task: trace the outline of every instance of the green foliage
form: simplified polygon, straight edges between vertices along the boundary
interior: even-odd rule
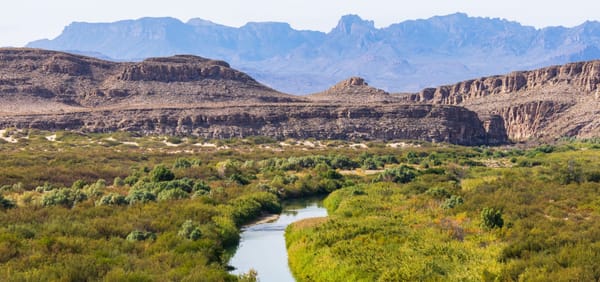
[[[158,165],[149,173],[150,179],[150,180],[154,182],[169,181],[174,179],[175,177],[174,173],[165,166],[163,165]]]
[[[250,180],[242,175],[237,173],[233,173],[229,178],[229,180],[236,183],[240,185],[246,185],[250,184]]]
[[[448,192],[445,188],[441,187],[435,187],[427,190],[426,193],[427,194],[434,198],[441,199],[446,199],[451,197],[452,196],[450,192]]]
[[[198,225],[194,224],[192,220],[186,220],[181,226],[181,227],[178,232],[178,235],[184,238],[195,241],[199,239],[202,235],[202,233]]]
[[[332,169],[345,169],[349,170],[350,169],[354,169],[359,167],[359,164],[355,161],[346,156],[335,155],[331,157],[330,165],[331,164]]]
[[[176,200],[185,199],[190,197],[188,193],[189,192],[184,191],[180,189],[176,188],[177,189],[172,189],[164,190],[158,193],[157,198],[160,201]]]
[[[139,176],[133,174],[128,176],[122,181],[126,184],[130,186],[132,186],[136,184],[139,180]]]
[[[194,185],[192,190],[195,191],[203,191],[208,192],[211,190],[209,185],[206,182],[202,181],[196,181]]]
[[[119,177],[115,177],[113,181],[113,185],[117,187],[120,187],[125,185],[125,181],[121,178]]]
[[[4,196],[0,194],[0,209],[5,209],[3,210],[10,209],[16,207],[16,204],[12,201],[8,199],[4,198]]]
[[[242,224],[247,222],[261,214],[261,212],[277,213],[281,212],[281,206],[277,197],[271,193],[265,192],[258,192],[250,194],[238,198],[230,202],[231,211],[231,215],[235,223],[239,226]]]
[[[167,142],[174,144],[180,144],[184,141],[180,138],[182,137],[174,136],[170,136],[166,139],[166,143]]]
[[[408,166],[402,165],[402,166],[390,169],[385,170],[377,176],[374,181],[379,182],[383,181],[401,183],[407,183],[411,181],[416,177],[416,173],[414,169]]]
[[[83,180],[80,179],[76,181],[72,184],[71,188],[74,189],[83,189],[86,185],[87,183]]]
[[[326,179],[337,180],[342,179],[343,177],[340,173],[333,169],[329,168],[319,172],[319,176]]]
[[[136,230],[133,231],[127,235],[126,240],[129,241],[139,241],[152,240],[156,240],[157,237],[155,233],[151,232],[147,232]]]
[[[495,267],[498,263],[495,258],[496,253],[478,246],[480,242],[467,240],[462,242],[449,231],[461,232],[463,225],[450,220],[447,225],[444,220],[438,225],[431,225],[432,212],[423,215],[419,201],[406,197],[400,189],[394,189],[385,183],[374,183],[364,188],[352,187],[340,189],[329,195],[325,201],[325,205],[330,213],[329,219],[309,219],[293,224],[286,229],[286,242],[288,246],[289,263],[295,277],[300,281],[473,281],[480,279],[480,272],[487,267]]]
[[[502,217],[502,211],[501,211],[497,209],[485,207],[481,212],[481,215],[480,215],[482,227],[489,229],[500,228],[502,228],[504,224],[504,221]]]
[[[451,196],[442,203],[442,208],[447,209],[451,209],[463,204],[464,203],[464,199],[462,197],[454,195]]]
[[[156,195],[148,191],[134,190],[132,190],[126,198],[127,202],[132,205],[137,204],[142,204],[157,200],[156,199]]]
[[[67,188],[61,188],[45,193],[42,197],[42,205],[47,206],[62,206],[68,208],[74,207],[72,206],[87,199],[87,195],[79,189]]]
[[[324,203],[331,215],[326,219],[312,219],[296,223],[287,232],[290,263],[298,281],[569,281],[594,281],[600,279],[600,227],[599,150],[595,141],[563,141],[568,143],[525,150],[505,148],[470,148],[441,144],[418,143],[420,147],[392,148],[381,142],[369,144],[369,149],[347,147],[347,142],[327,142],[328,147],[300,148],[292,141],[289,146],[256,146],[260,139],[221,140],[229,149],[199,148],[193,145],[196,140],[170,147],[164,144],[164,137],[117,134],[57,134],[61,142],[50,142],[43,137],[54,133],[28,133],[33,135],[25,143],[3,144],[0,161],[0,210],[0,272],[6,281],[230,281],[252,279],[253,275],[234,277],[226,272],[228,253],[238,243],[240,226],[266,213],[279,213],[281,199],[332,192]],[[107,147],[104,140],[110,136],[119,141]],[[121,146],[123,141],[137,142],[140,146]],[[482,216],[484,207],[496,207],[486,215]],[[355,169],[359,167],[384,170],[383,172]],[[115,179],[109,186],[103,179]],[[2,205],[8,199],[12,208]]]
[[[129,204],[129,203],[128,199],[124,196],[116,193],[111,193],[104,196],[98,201],[97,200],[96,205],[125,205]]]
[[[182,158],[177,158],[173,166],[173,168],[177,169],[180,168],[189,168],[193,165],[192,164],[189,160]]]
[[[35,191],[41,193],[50,191],[56,188],[47,182],[46,181],[43,185],[36,187]]]
[[[560,184],[566,185],[572,183],[579,183],[583,180],[583,175],[581,166],[577,162],[573,160],[569,160],[566,165],[555,168],[555,176],[557,180]]]

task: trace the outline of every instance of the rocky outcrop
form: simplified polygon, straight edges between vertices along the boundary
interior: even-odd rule
[[[238,81],[244,83],[248,83],[259,84],[253,79],[244,73],[231,69],[229,64],[223,61],[212,60],[190,55],[179,55],[167,58],[151,58],[139,63],[127,64],[117,77],[118,80],[129,81],[145,81],[170,82],[186,82],[195,81],[203,79],[213,79]]]
[[[367,82],[361,77],[352,77],[338,83],[324,92],[316,93],[308,96],[309,99],[313,101],[345,103],[355,104],[358,103],[386,103],[399,101],[397,97],[391,96],[388,92],[369,86]]]
[[[550,140],[565,136],[586,137],[595,137],[600,136],[600,128],[595,121],[598,115],[597,109],[598,101],[596,97],[600,84],[600,61],[589,61],[549,67],[531,71],[514,72],[503,76],[495,76],[466,81],[451,85],[425,89],[419,93],[409,97],[410,101],[450,105],[459,105],[473,110],[482,116],[495,115],[502,117],[508,138],[515,141],[524,141],[541,138],[546,140]],[[571,126],[578,123],[577,127]]]
[[[560,66],[553,66],[532,71],[527,71],[515,72],[502,76],[494,76],[465,81],[452,85],[441,86],[437,88],[428,88],[413,96],[412,100],[456,105],[491,95],[503,94],[527,91],[543,90],[547,88],[563,85],[568,85],[574,90],[584,93],[596,91],[600,85],[600,61],[590,61],[567,64]]]
[[[200,107],[169,109],[137,109],[102,111],[94,111],[64,114],[4,117],[0,122],[0,128],[13,127],[31,127],[49,130],[76,130],[92,132],[102,132],[122,130],[146,133],[175,134],[191,134],[207,138],[230,138],[262,135],[277,138],[302,138],[362,140],[369,139],[407,139],[470,145],[486,144],[488,140],[481,122],[475,113],[460,107],[427,105],[338,106],[305,104],[301,105],[286,104],[248,106]]]

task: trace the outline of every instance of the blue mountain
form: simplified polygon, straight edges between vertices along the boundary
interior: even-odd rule
[[[238,28],[226,26],[200,19],[193,19],[185,22],[172,18],[145,18],[107,23],[91,23],[73,22],[56,39],[30,42],[28,47],[67,51],[120,60],[139,60],[149,57],[191,54],[228,61],[233,67],[243,70],[262,82],[284,92],[299,94],[318,92],[350,76],[363,76],[372,85],[391,92],[409,92],[466,79],[577,61],[600,59],[600,22],[586,22],[573,28],[553,27],[538,29],[502,19],[473,17],[460,13],[426,19],[406,21],[377,29],[373,22],[354,15],[343,16],[332,30],[327,32],[296,30],[286,23],[268,22],[252,22]]]

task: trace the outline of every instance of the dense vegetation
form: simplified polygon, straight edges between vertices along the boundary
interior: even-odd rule
[[[299,281],[550,281],[599,281],[600,274],[600,145],[574,143],[560,146],[543,146],[527,151],[512,149],[483,150],[466,161],[447,159],[450,155],[431,152],[414,167],[414,180],[400,181],[393,177],[382,177],[385,172],[373,178],[373,182],[343,188],[332,193],[324,202],[330,214],[328,219],[308,219],[289,226],[286,234],[291,268]],[[438,164],[431,165],[434,154]]]
[[[291,266],[298,279],[306,281],[393,280],[558,280],[564,279],[592,280],[600,278],[600,268],[595,265],[600,253],[598,217],[599,212],[600,152],[598,145],[568,142],[560,146],[544,146],[529,150],[509,148],[467,148],[441,144],[368,142],[359,146],[344,141],[277,141],[262,137],[214,141],[175,137],[142,137],[124,133],[94,134],[10,130],[0,138],[0,272],[4,281],[253,281],[254,273],[238,276],[227,273],[227,263],[239,239],[239,227],[265,214],[279,212],[281,199],[331,193],[325,202],[331,216],[327,219],[314,219],[297,223],[286,232]]]

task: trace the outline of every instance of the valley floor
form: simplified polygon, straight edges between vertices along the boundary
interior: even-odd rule
[[[597,140],[570,141],[527,149],[511,147],[467,147],[400,140],[389,142],[370,141],[360,142],[305,140],[275,140],[263,137],[241,139],[213,140],[172,136],[140,136],[128,133],[97,134],[8,129],[1,132],[0,145],[0,271],[8,281],[254,281],[254,272],[236,276],[228,273],[227,264],[239,239],[240,227],[268,213],[279,213],[282,200],[328,193],[325,203],[330,217],[297,222],[287,229],[286,237],[291,269],[298,281],[417,281],[421,280],[474,281],[531,281],[598,280],[600,276],[600,200],[600,146]]]

